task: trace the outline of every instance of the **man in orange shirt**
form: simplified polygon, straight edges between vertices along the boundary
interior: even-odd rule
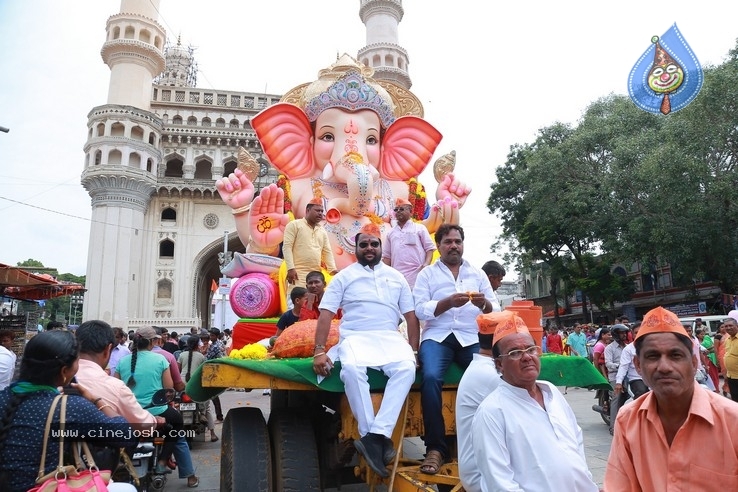
[[[703,492],[731,490],[738,490],[738,436],[734,431],[738,416],[738,404],[700,387],[694,379],[698,365],[691,340],[675,314],[658,306],[646,314],[634,343],[636,350],[635,365],[652,391],[620,410],[605,474],[604,489],[609,492],[665,492],[669,490],[699,490]]]

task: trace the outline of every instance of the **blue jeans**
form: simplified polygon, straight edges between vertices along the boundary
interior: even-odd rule
[[[183,437],[179,437],[176,442],[173,452],[177,465],[179,478],[187,478],[195,474],[195,471],[189,447],[185,438]]]
[[[442,388],[445,375],[451,363],[455,362],[465,370],[473,359],[473,354],[479,351],[479,343],[464,347],[463,348],[454,335],[452,333],[441,343],[429,339],[422,342],[419,349],[419,357],[421,364],[422,379],[421,388],[421,402],[424,426],[424,439],[427,451],[438,450],[446,460],[449,456],[448,446],[445,437],[445,424],[442,412]]]

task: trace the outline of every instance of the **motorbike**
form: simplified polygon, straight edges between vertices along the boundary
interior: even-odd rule
[[[207,429],[207,420],[205,412],[205,406],[208,402],[204,404],[193,401],[185,392],[180,392],[175,399],[175,403],[182,416],[185,430],[189,432],[186,433],[186,439],[191,449],[194,435],[204,434]]]
[[[592,405],[592,410],[600,414],[601,417],[605,424],[609,426],[611,421],[610,414],[610,397],[609,390],[605,389],[598,389],[596,393],[595,398],[598,404]]]
[[[129,454],[125,450],[121,452],[121,464],[114,476],[115,482],[124,482],[133,484],[140,492],[159,491],[163,489],[167,481],[167,473],[157,473],[156,468],[164,443],[163,432],[151,440],[139,442],[134,450]],[[169,404],[174,400],[176,392],[173,388],[159,390],[153,394],[151,403],[144,408]],[[162,428],[166,432],[172,428],[167,424]]]

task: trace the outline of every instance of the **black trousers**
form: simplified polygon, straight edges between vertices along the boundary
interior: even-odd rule
[[[212,401],[215,409],[216,417],[217,420],[223,420],[223,416],[221,404],[220,400],[218,396],[217,396],[212,399]]]
[[[727,382],[732,400],[736,402],[738,402],[738,379],[734,379],[725,377],[725,381]]]

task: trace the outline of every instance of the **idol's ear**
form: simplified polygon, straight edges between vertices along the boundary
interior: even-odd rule
[[[312,128],[304,112],[297,106],[287,103],[277,103],[260,112],[251,120],[251,124],[255,131],[265,153],[274,167],[290,179],[302,178],[310,175],[314,168],[313,155],[311,149]]]
[[[413,116],[404,116],[396,120],[387,130],[382,143],[382,152],[379,170],[381,176],[385,179],[392,181],[404,181],[417,176],[425,169],[442,138],[441,133],[423,119]]]

